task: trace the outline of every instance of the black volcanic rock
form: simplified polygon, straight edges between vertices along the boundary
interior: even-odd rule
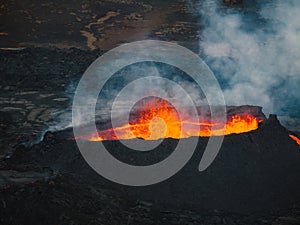
[[[269,117],[269,119],[264,123],[267,124],[268,124],[272,126],[276,126],[280,125],[280,123],[277,117],[278,116],[274,114],[270,114]]]
[[[130,193],[149,200],[151,199],[161,204],[170,203],[177,205],[185,204],[187,208],[189,206],[200,209],[213,209],[226,210],[238,212],[251,212],[264,210],[284,208],[300,202],[300,195],[298,188],[300,181],[299,173],[300,171],[300,147],[288,136],[288,132],[285,128],[281,126],[276,117],[272,116],[257,130],[244,134],[226,136],[222,147],[218,155],[212,165],[206,170],[200,173],[197,169],[207,139],[201,138],[196,151],[193,157],[187,165],[178,174],[166,181],[159,184],[144,188],[137,188]]]
[[[236,115],[241,115],[246,114],[251,115],[260,120],[266,121],[265,120],[267,119],[263,112],[262,111],[262,107],[258,106],[247,105],[243,105],[241,106],[227,106],[227,117],[230,117]]]
[[[290,208],[299,206],[300,198],[299,186],[300,182],[300,147],[288,136],[289,132],[282,126],[273,114],[257,130],[246,133],[229,135],[225,137],[222,147],[214,162],[203,172],[198,172],[198,166],[207,142],[208,138],[200,138],[197,148],[192,158],[182,170],[169,179],[160,183],[144,187],[129,187],[113,183],[101,177],[89,167],[82,157],[77,148],[75,141],[66,139],[68,131],[48,133],[42,142],[30,148],[22,148],[16,151],[12,158],[1,163],[2,171],[23,171],[23,176],[28,176],[28,171],[35,171],[35,178],[40,180],[41,174],[46,174],[46,184],[39,180],[37,187],[24,186],[22,180],[5,178],[6,185],[13,185],[13,187],[1,191],[0,197],[7,202],[5,208],[1,208],[4,212],[24,206],[26,198],[35,199],[42,215],[47,211],[40,198],[39,192],[27,191],[32,188],[44,192],[50,188],[53,190],[44,196],[51,202],[58,201],[58,205],[66,204],[79,210],[72,199],[78,198],[78,194],[87,196],[89,204],[83,199],[78,199],[84,204],[80,207],[91,207],[90,203],[99,207],[110,198],[114,201],[124,201],[131,204],[135,202],[145,202],[147,210],[153,214],[155,210],[162,211],[170,211],[172,219],[176,218],[175,212],[186,214],[186,210],[200,214],[204,212],[248,213],[253,215],[257,212],[269,214],[285,209],[292,213]],[[157,149],[149,152],[143,152],[139,155],[134,152],[126,151],[118,141],[106,141],[105,145],[114,156],[132,164],[147,163],[167,157],[178,141],[171,139],[166,139]],[[105,193],[109,190],[109,197],[102,195],[102,200],[91,198],[95,190]],[[109,209],[119,212],[128,208],[119,202],[117,206],[107,205]],[[261,224],[257,220],[259,216],[251,222],[244,222],[244,224]],[[54,215],[60,215],[60,212],[49,209]],[[26,190],[23,194],[19,192],[20,188]],[[59,195],[49,196],[53,191]],[[58,185],[51,186],[51,180]],[[183,224],[177,221],[170,224]],[[199,222],[201,217],[194,220]],[[155,221],[151,215],[151,222]],[[65,213],[69,213],[65,210],[61,209]],[[203,224],[211,224],[210,221]],[[14,197],[13,192],[18,194]],[[27,166],[28,170],[24,175]]]

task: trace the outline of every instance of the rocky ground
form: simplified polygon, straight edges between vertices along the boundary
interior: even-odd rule
[[[150,38],[177,42],[197,51],[199,35],[197,19],[188,9],[185,1],[122,1],[114,0],[77,2],[71,1],[51,1],[44,3],[29,0],[21,2],[13,1],[0,2],[0,49],[0,73],[1,79],[0,114],[0,126],[3,136],[0,141],[2,148],[1,155],[11,152],[16,145],[21,143],[28,144],[40,139],[45,130],[54,129],[58,121],[65,121],[66,127],[70,121],[70,114],[66,113],[71,103],[70,99],[74,91],[76,83],[82,74],[93,61],[104,52],[123,43]]]
[[[73,94],[72,86],[72,82],[78,80],[90,63],[96,59],[99,55],[101,51],[88,51],[76,49],[70,49],[66,50],[54,48],[28,48],[23,50],[13,51],[4,50],[0,51],[0,63],[1,89],[0,104],[1,124],[0,126],[2,137],[0,141],[1,145],[1,155],[11,152],[18,144],[34,143],[35,141],[39,141],[44,131],[55,125],[61,116],[63,117],[71,103],[71,91]],[[66,125],[71,118],[61,118],[61,120],[66,120]]]
[[[85,49],[94,49],[99,48],[103,50],[108,50],[122,43],[151,38],[172,41],[178,41],[187,45],[197,47],[199,38],[197,20],[189,11],[186,5],[186,1],[176,0],[178,1],[138,1],[126,0],[122,1],[116,0],[92,1],[63,1],[54,0],[43,3],[37,1],[27,0],[22,2],[14,1],[2,2],[0,6],[2,13],[0,16],[1,23],[0,32],[0,48],[10,48],[34,46],[53,46],[66,48],[75,47]]]
[[[89,65],[104,52],[122,43],[149,38],[176,42],[196,52],[198,51],[199,31],[197,15],[192,14],[186,1],[133,1],[129,0],[79,1],[52,1],[44,2],[27,0],[23,1],[10,0],[0,2],[0,132],[0,224],[6,225],[35,224],[184,224],[300,224],[299,196],[296,191],[299,184],[299,146],[288,137],[288,131],[274,120],[253,133],[227,137],[222,155],[216,162],[216,166],[207,172],[208,177],[223,177],[225,180],[217,180],[206,186],[194,181],[198,174],[192,173],[201,158],[199,152],[192,164],[178,177],[148,191],[143,196],[143,191],[132,190],[112,184],[96,175],[83,160],[72,138],[71,130],[55,131],[57,126],[66,127],[70,121],[71,99],[78,80]],[[190,203],[194,196],[181,197],[184,190],[190,190],[190,193],[200,193],[195,199],[209,204],[208,198],[212,199],[212,205],[206,209]],[[241,204],[251,207],[249,212],[226,209],[226,203],[235,205],[234,193],[238,193],[243,201],[237,205],[242,208]],[[225,1],[224,7],[241,7],[241,1]],[[159,193],[162,200],[158,202],[153,192]],[[107,144],[118,149],[118,143],[108,142]],[[178,181],[187,183],[180,188],[176,188]],[[168,140],[164,146],[174,145],[174,140]],[[219,202],[212,196],[215,192],[223,202]],[[201,150],[206,139],[201,139],[199,151]],[[235,186],[245,188],[240,193]],[[233,182],[229,187],[226,177]],[[240,171],[235,178],[233,170]],[[174,188],[175,193],[168,191],[170,187]],[[252,194],[263,189],[262,194]],[[264,208],[255,210],[255,200],[258,208]],[[265,161],[257,160],[264,156]],[[264,168],[263,162],[268,162]]]
[[[300,211],[299,204],[300,196],[298,189],[300,182],[298,175],[300,171],[299,163],[300,157],[299,146],[288,137],[288,131],[280,125],[276,117],[270,117],[258,130],[248,133],[227,136],[216,160],[210,168],[201,174],[196,170],[207,139],[201,138],[194,156],[184,169],[167,181],[151,186],[143,188],[135,188],[114,184],[104,179],[93,171],[84,160],[78,150],[75,142],[72,138],[72,130],[67,130],[46,134],[42,142],[31,147],[18,146],[10,157],[2,158],[0,162],[1,175],[0,180],[0,224],[250,224],[288,224],[300,224]],[[123,156],[122,161],[143,160],[148,162],[154,158],[149,154],[136,156],[130,153]],[[124,153],[118,142],[108,141],[106,145],[116,157],[120,157]],[[175,144],[176,140],[168,139],[162,146],[159,152],[164,155],[169,154],[169,148]]]

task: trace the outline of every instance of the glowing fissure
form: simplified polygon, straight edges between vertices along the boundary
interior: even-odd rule
[[[163,138],[173,138],[175,139],[186,138],[194,136],[204,136],[202,137],[225,135],[242,133],[257,129],[258,125],[262,121],[249,114],[235,115],[230,117],[226,123],[203,121],[195,121],[184,118],[181,121],[175,108],[166,101],[162,99],[155,98],[150,101],[143,102],[136,105],[135,110],[135,114],[132,119],[130,119],[128,123],[122,126],[105,130],[101,130],[95,133],[78,137],[77,138],[85,139],[91,141],[116,140],[122,139],[123,140],[128,139],[141,138],[147,140],[157,140]]]
[[[300,139],[294,135],[291,134],[289,135],[291,139],[292,138],[299,146],[300,144]]]

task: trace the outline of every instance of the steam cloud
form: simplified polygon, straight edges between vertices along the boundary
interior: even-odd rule
[[[300,21],[300,0],[254,1],[244,1],[245,7],[224,7],[223,0],[206,0],[198,2],[194,0],[189,1],[193,4],[197,3],[198,7],[193,7],[194,12],[199,16],[199,23],[201,35],[200,46],[200,55],[213,71],[218,79],[223,90],[227,105],[261,105],[266,114],[275,113],[279,115],[284,125],[291,129],[300,130]],[[168,78],[176,82],[186,90],[197,105],[206,104],[203,94],[193,82],[179,75],[170,68],[158,65],[135,65],[114,76],[104,89],[97,103],[99,111],[95,114],[106,120],[112,104],[117,94],[121,91],[123,86],[136,79],[146,76],[160,76]],[[149,95],[154,87],[172,96],[176,90],[172,90],[167,84],[158,83],[154,78],[153,82],[148,82],[144,85],[133,88],[130,94],[137,96],[149,88]],[[61,116],[65,124],[60,123],[60,128],[78,124],[73,124],[65,118],[70,118],[71,110]],[[128,102],[117,102],[121,113],[123,105],[131,101],[128,95]],[[89,98],[88,94],[83,100],[83,105],[89,104]],[[175,100],[184,102],[178,104],[185,105],[184,96]],[[76,85],[72,83],[71,88],[74,94]]]
[[[95,117],[97,121],[108,121],[111,117],[112,104],[117,109],[121,116],[124,112],[124,106],[130,105],[135,102],[136,96],[142,96],[145,94],[149,94],[149,96],[155,96],[159,93],[163,96],[168,96],[175,103],[181,106],[188,106],[187,96],[186,96],[170,83],[167,80],[171,80],[181,86],[193,101],[196,106],[205,105],[207,104],[205,97],[195,82],[192,81],[186,74],[171,66],[164,64],[146,62],[131,65],[113,75],[104,86],[99,95],[96,105]],[[72,122],[72,101],[70,101],[70,105],[68,110],[59,111],[55,116],[57,118],[55,122],[48,130],[52,131],[65,129],[69,127],[82,125],[80,121],[91,122],[84,118],[75,118]],[[87,88],[84,96],[82,96],[80,100],[82,104],[81,110],[83,111],[89,107],[86,107],[95,105],[94,98],[89,92],[89,88]],[[66,96],[72,100],[75,93],[78,81],[71,82],[66,91]],[[135,85],[130,89],[130,93],[122,93],[123,88],[135,80],[147,77],[149,79],[142,79],[139,85]],[[121,92],[125,97],[126,100],[119,101],[115,99]],[[166,78],[164,82],[162,79],[156,79],[157,77]]]
[[[199,3],[196,14],[200,15],[201,33],[200,49],[202,50],[205,60],[215,73],[223,88],[227,105],[237,105],[250,104],[263,106],[265,113],[277,113],[278,115],[290,117],[300,117],[300,19],[300,1],[294,0],[260,1],[261,3],[254,1],[244,1],[245,8],[231,7],[224,7],[222,0],[206,0]]]

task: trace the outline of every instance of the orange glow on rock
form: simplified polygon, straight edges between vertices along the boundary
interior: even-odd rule
[[[173,138],[175,139],[186,138],[194,136],[216,136],[242,133],[257,129],[259,122],[263,121],[249,114],[235,115],[228,119],[226,123],[206,121],[194,121],[190,119],[185,118],[181,120],[175,108],[165,100],[157,98],[153,98],[152,100],[140,102],[134,107],[136,113],[131,116],[128,123],[116,128],[112,128],[105,130],[101,130],[96,133],[79,137],[79,138],[91,141],[116,140],[121,139],[123,140],[128,139],[141,138],[147,140],[157,140],[163,138]]]
[[[289,136],[295,141],[296,141],[297,144],[300,145],[300,139],[294,135],[290,134]]]

